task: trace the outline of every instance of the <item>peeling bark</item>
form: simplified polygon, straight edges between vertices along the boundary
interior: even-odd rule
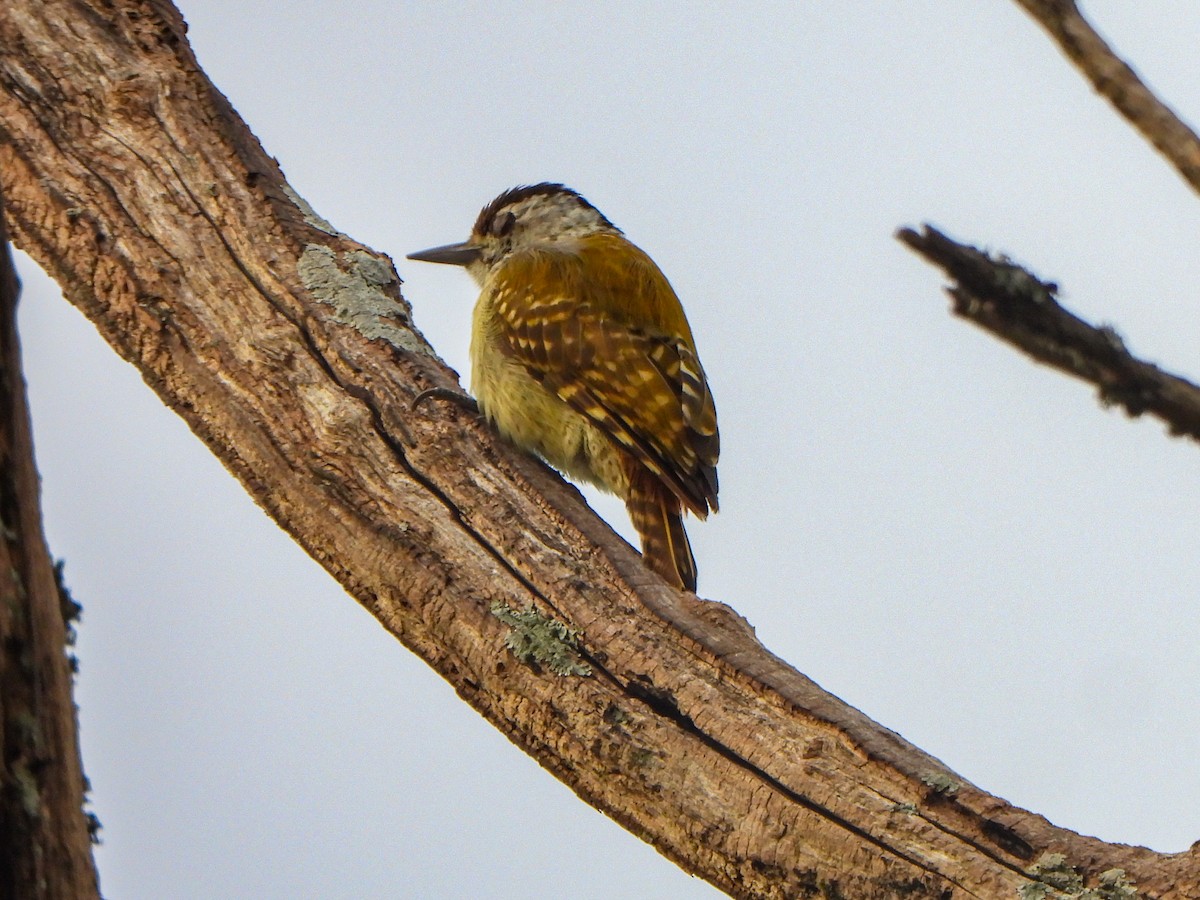
[[[7,0],[0,16],[0,170],[17,241],[57,279],[67,296],[242,482],[255,500],[394,635],[452,683],[467,702],[580,796],[686,869],[739,897],[1015,897],[1020,887],[1047,884],[1045,852],[1064,853],[1062,866],[1093,885],[1106,870],[1122,868],[1146,897],[1200,897],[1200,860],[1192,853],[1166,855],[1078,836],[975,788],[944,765],[836,699],[765,650],[742,620],[725,606],[671,590],[552,471],[501,443],[461,406],[433,400],[412,408],[420,392],[457,383],[413,326],[391,260],[334,231],[286,186],[282,173],[195,64],[178,11],[155,0]],[[519,662],[505,646],[512,628],[491,611],[530,608],[579,635],[573,653],[591,674],[558,675],[534,653]]]

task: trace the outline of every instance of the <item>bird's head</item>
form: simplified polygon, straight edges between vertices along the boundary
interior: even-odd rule
[[[560,184],[542,183],[517,187],[502,193],[481,210],[467,241],[433,248],[409,254],[408,259],[464,266],[481,283],[488,272],[511,254],[538,247],[562,243],[597,233],[620,234],[619,230],[580,194]]]

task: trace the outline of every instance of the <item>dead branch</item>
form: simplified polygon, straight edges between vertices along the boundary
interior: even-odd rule
[[[89,831],[91,824],[83,809],[85,794],[67,643],[68,622],[79,610],[62,592],[44,539],[39,504],[39,487],[16,326],[18,283],[10,254],[4,218],[3,190],[0,186],[0,898],[95,898],[99,896]]]
[[[1131,67],[1118,57],[1081,14],[1074,0],[1016,0],[1046,31],[1102,96],[1169,161],[1196,193],[1200,193],[1200,138],[1143,83]]]
[[[1200,387],[1133,356],[1112,326],[1092,326],[1063,308],[1056,299],[1057,285],[1044,281],[1004,256],[994,256],[968,245],[958,243],[927,224],[919,232],[908,228],[899,230],[897,238],[931,263],[941,267],[955,283],[945,289],[953,301],[953,311],[1038,361],[1096,386],[1103,405],[1122,407],[1132,418],[1147,413],[1165,421],[1171,433],[1200,440]]]

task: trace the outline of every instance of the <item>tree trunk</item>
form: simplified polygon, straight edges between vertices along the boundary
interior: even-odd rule
[[[92,857],[88,818],[83,811],[85,784],[79,753],[71,671],[67,651],[68,621],[78,609],[62,591],[43,536],[39,505],[39,488],[16,329],[18,285],[9,250],[0,189],[0,574],[0,883],[0,898],[98,898],[97,877]]]
[[[14,235],[170,407],[179,413],[273,518],[405,644],[450,681],[465,700],[584,799],[681,865],[735,897],[1015,897],[1018,890],[1094,883],[1120,867],[1147,897],[1200,897],[1200,860],[1192,853],[1165,855],[1080,837],[973,787],[936,760],[823,691],[764,649],[741,619],[723,605],[671,590],[547,468],[507,447],[461,407],[434,397],[412,408],[420,391],[457,383],[414,328],[391,261],[335,231],[290,190],[277,166],[195,64],[178,11],[155,0],[7,0],[0,17],[0,177],[9,196]]]

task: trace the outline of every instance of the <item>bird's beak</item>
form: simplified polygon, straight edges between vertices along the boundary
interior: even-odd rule
[[[480,247],[468,241],[460,243],[445,245],[408,254],[407,258],[412,260],[463,266],[467,266],[479,259],[480,255]]]

